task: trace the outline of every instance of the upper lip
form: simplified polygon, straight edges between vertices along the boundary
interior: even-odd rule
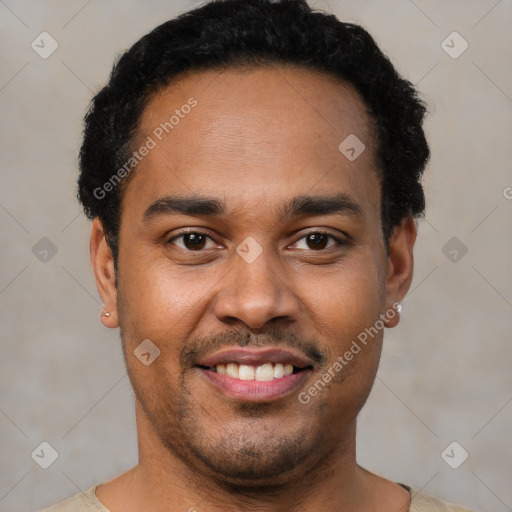
[[[233,348],[223,349],[200,359],[198,364],[202,366],[213,367],[222,364],[235,363],[255,366],[259,366],[266,363],[276,363],[291,364],[299,368],[313,367],[313,361],[302,353],[294,350],[275,347],[256,348],[252,347],[235,347]]]

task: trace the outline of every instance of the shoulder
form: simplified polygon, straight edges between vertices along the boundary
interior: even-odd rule
[[[410,487],[411,497],[412,495],[410,512],[475,512],[473,510],[463,506],[447,502],[433,496],[417,491]]]
[[[37,512],[110,512],[98,499],[95,494],[97,484],[91,488],[56,504]]]

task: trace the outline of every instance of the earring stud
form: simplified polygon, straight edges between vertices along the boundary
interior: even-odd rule
[[[105,312],[102,314],[106,317],[110,317],[110,313],[109,312]]]

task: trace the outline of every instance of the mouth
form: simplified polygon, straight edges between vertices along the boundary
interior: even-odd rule
[[[270,348],[259,350],[244,348],[237,348],[217,353],[200,361],[196,366],[204,377],[219,391],[225,395],[238,400],[255,402],[276,400],[285,397],[300,387],[313,369],[313,362],[301,354],[287,350]]]

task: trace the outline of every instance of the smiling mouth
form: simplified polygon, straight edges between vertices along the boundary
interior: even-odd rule
[[[293,374],[297,374],[306,370],[312,369],[312,365],[301,368],[290,363],[275,363],[269,362],[261,364],[257,366],[253,365],[241,364],[234,362],[224,364],[219,364],[212,367],[198,365],[204,370],[209,370],[220,375],[224,375],[231,378],[243,381],[253,381],[266,382],[284,378]]]
[[[299,351],[287,348],[273,347],[260,348],[256,347],[233,347],[221,350],[213,354],[207,355],[196,361],[195,367],[199,370],[200,375],[218,392],[225,396],[240,402],[265,402],[283,399],[294,392],[304,384],[314,369],[314,360]]]
[[[303,385],[313,370],[312,366],[299,367],[288,363],[261,363],[254,365],[231,362],[210,366],[198,365],[200,373],[213,388],[230,399],[239,402],[271,402],[283,399],[295,392]]]

